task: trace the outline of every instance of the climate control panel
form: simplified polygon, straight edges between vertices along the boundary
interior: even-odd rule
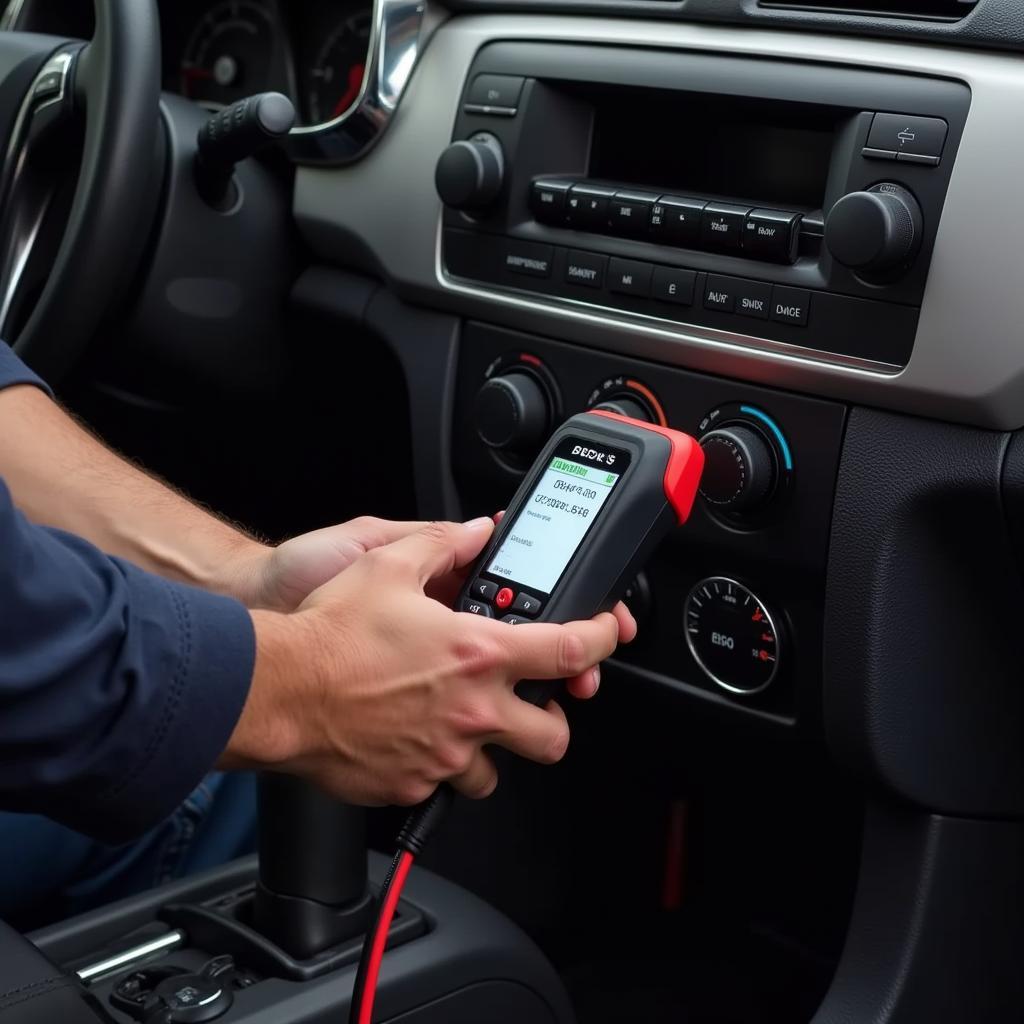
[[[814,709],[801,709],[820,672],[821,612],[832,500],[846,409],[838,404],[750,386],[473,323],[467,325],[461,347],[455,422],[475,424],[473,430],[456,434],[454,456],[456,481],[467,515],[489,514],[504,506],[549,431],[572,413],[599,408],[685,431],[699,438],[707,458],[700,496],[689,521],[658,551],[629,590],[627,601],[643,623],[638,640],[616,656],[623,670],[642,681],[698,699],[721,703],[774,724],[789,725]]]

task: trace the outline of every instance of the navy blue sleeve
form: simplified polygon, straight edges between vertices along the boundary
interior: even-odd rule
[[[43,814],[107,842],[125,841],[166,817],[208,772],[226,745],[247,696],[256,656],[252,618],[239,602],[155,577],[124,561],[109,557],[78,537],[30,523],[13,505],[8,489],[0,479],[0,808]]]
[[[8,345],[0,341],[0,389],[19,384],[31,384],[37,386],[53,397],[49,387],[19,359]]]

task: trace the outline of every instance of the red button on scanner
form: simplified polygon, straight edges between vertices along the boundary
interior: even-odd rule
[[[515,596],[513,591],[507,587],[499,590],[494,599],[494,603],[501,609],[505,609],[511,605]]]

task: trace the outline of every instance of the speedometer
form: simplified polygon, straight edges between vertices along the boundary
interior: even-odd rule
[[[212,107],[225,106],[249,95],[269,89],[275,77],[275,60],[278,47],[277,33],[274,19],[268,8],[254,0],[226,0],[210,9],[197,25],[187,44],[181,67],[181,91],[184,96]]]
[[[362,85],[368,52],[371,18],[370,12],[361,12],[346,18],[325,41],[308,73],[307,94],[310,122],[320,124],[341,116],[357,99]]]

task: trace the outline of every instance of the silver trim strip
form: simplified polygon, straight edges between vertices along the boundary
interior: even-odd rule
[[[337,118],[320,125],[295,127],[285,143],[293,158],[301,162],[342,164],[358,160],[374,145],[390,123],[419,58],[422,43],[425,0],[374,0],[374,4],[366,67],[360,91],[352,106]]]
[[[4,267],[10,266],[9,274],[0,291],[0,336],[7,336],[8,317],[49,205],[49,196],[42,198],[30,213],[29,224],[19,225],[13,201],[25,170],[28,141],[32,120],[39,112],[51,106],[63,103],[66,97],[70,72],[77,52],[61,51],[47,60],[30,85],[21,105],[10,141],[0,181],[0,209],[6,210],[13,219],[9,228],[12,232],[9,252],[4,245]],[[41,79],[56,72],[60,75],[59,92],[44,102],[36,104],[35,90]]]
[[[76,973],[80,981],[87,983],[99,976],[129,965],[159,952],[165,952],[183,945],[186,940],[186,934],[178,928],[157,938],[130,948],[103,960],[80,969]]]
[[[12,31],[17,30],[26,0],[10,0],[3,13],[0,17],[0,31]]]

